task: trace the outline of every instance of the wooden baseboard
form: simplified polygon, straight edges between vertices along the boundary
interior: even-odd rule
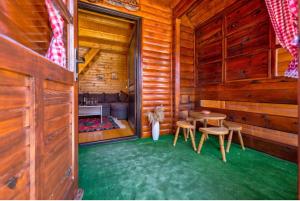
[[[296,163],[297,161],[297,147],[287,145],[257,137],[245,134],[243,134],[243,137],[245,146],[254,149],[271,155],[282,159],[290,161]],[[233,142],[239,144],[238,136],[237,135],[233,135]]]

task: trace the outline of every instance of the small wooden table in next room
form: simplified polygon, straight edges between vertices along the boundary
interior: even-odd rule
[[[79,116],[89,116],[100,115],[101,121],[101,125],[103,121],[102,120],[102,105],[96,105],[94,106],[79,106]]]

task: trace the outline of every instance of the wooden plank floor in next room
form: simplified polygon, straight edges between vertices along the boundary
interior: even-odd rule
[[[121,128],[108,130],[89,132],[85,132],[79,133],[79,143],[87,143],[94,142],[105,141],[109,140],[116,139],[133,136],[134,135],[134,131],[130,126],[127,121],[123,120],[121,120],[121,122],[125,127],[126,128]]]

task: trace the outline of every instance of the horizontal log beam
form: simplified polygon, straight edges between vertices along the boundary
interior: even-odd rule
[[[298,132],[298,118],[292,117],[288,117],[275,115],[263,114],[248,112],[231,110],[214,108],[206,107],[199,107],[201,108],[197,108],[197,110],[208,110],[214,112],[222,113],[227,115],[227,120],[240,123],[256,126],[275,130],[291,133],[297,134]]]

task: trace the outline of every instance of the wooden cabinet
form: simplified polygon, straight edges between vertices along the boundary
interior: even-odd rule
[[[267,78],[270,76],[272,60],[272,52],[271,48],[274,41],[274,37],[271,32],[272,29],[265,3],[263,0],[244,0],[236,3],[215,17],[196,29],[196,48],[198,85],[237,81],[248,79],[258,79]]]
[[[271,40],[270,36],[271,26],[266,6],[264,0],[251,0],[239,5],[232,11],[225,14],[225,24],[226,30],[224,34],[225,42],[225,63],[226,75],[225,80],[230,81],[248,79],[253,79],[268,78],[270,72],[268,68],[271,68]]]
[[[196,66],[197,82],[199,85],[204,84],[214,84],[222,82],[222,69],[223,47],[223,26],[222,28],[223,21],[223,17],[218,17],[205,25],[196,30]]]
[[[0,34],[0,150],[0,199],[68,199],[73,198],[77,185],[77,136],[75,128],[76,124],[75,118],[75,102],[76,98],[75,94],[76,90],[73,73],[66,70],[32,51],[4,36]]]

